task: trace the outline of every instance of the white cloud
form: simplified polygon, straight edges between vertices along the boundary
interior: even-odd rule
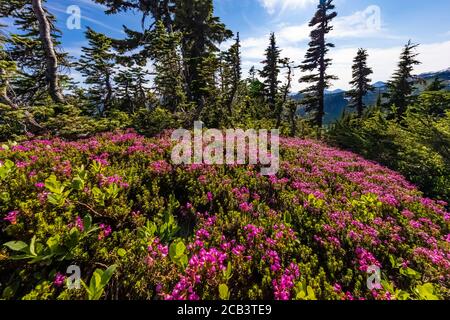
[[[278,9],[281,13],[288,9],[297,9],[306,7],[308,5],[313,4],[317,4],[317,0],[259,0],[259,1],[269,14],[274,14]]]

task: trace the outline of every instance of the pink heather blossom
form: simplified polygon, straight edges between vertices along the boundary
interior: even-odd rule
[[[367,272],[368,267],[374,265],[380,267],[381,267],[381,265],[378,260],[374,257],[372,253],[371,253],[365,249],[360,247],[358,247],[355,252],[358,258],[359,268],[360,271]]]
[[[240,204],[239,207],[242,212],[249,212],[253,211],[253,204],[245,202],[244,202]]]
[[[212,202],[213,200],[213,194],[209,191],[208,193],[207,191],[207,196],[208,202]]]
[[[66,278],[64,275],[58,272],[55,276],[55,278],[53,282],[54,286],[59,287],[63,286]]]
[[[203,278],[207,282],[211,279],[213,279],[216,274],[220,274],[226,269],[225,262],[227,258],[227,254],[215,248],[207,249],[202,248],[198,253],[193,255],[189,261],[189,263],[184,275],[180,277],[179,281],[175,286],[171,293],[163,296],[167,300],[185,300],[190,299],[197,300],[200,298],[195,291],[195,286],[201,283]]]
[[[8,221],[13,225],[17,224],[17,220],[18,216],[20,213],[19,211],[11,211],[13,212],[9,212],[7,216],[5,217],[4,218],[5,221]]]
[[[273,279],[272,283],[274,290],[274,296],[276,300],[289,300],[290,298],[292,288],[295,286],[295,282],[300,276],[300,272],[297,264],[291,263],[287,269],[284,272],[279,279]]]
[[[46,185],[42,182],[37,182],[39,183],[35,183],[35,187],[39,189],[43,189],[45,186]]]
[[[251,242],[261,234],[264,230],[262,227],[257,227],[251,224],[248,225],[244,227],[244,229],[247,233],[247,241],[250,242]]]
[[[165,174],[171,171],[172,169],[171,165],[164,160],[154,161],[150,166],[150,170],[155,173],[158,174]]]
[[[101,240],[107,237],[111,234],[112,230],[111,226],[103,224],[99,224],[100,232],[98,236],[98,240]]]
[[[80,230],[79,231],[83,232],[84,230],[84,224],[82,219],[78,216],[76,218],[75,227]]]
[[[103,166],[105,167],[109,166],[108,157],[109,159],[109,154],[107,153],[103,153],[99,155],[92,155],[90,158],[90,159],[99,163]]]
[[[124,178],[118,175],[115,175],[106,177],[102,175],[100,175],[100,186],[108,186],[114,184],[115,184],[120,187],[125,189],[129,187],[129,185],[128,183],[124,181]]]

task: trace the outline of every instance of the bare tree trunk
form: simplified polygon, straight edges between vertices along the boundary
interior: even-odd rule
[[[32,0],[32,7],[38,21],[40,37],[43,45],[46,58],[46,74],[49,87],[49,93],[53,101],[57,103],[64,103],[64,98],[62,94],[59,86],[58,71],[58,61],[56,53],[54,47],[51,35],[51,28],[45,12],[42,6],[42,0]]]

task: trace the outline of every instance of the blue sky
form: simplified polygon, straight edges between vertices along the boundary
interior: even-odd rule
[[[334,23],[335,29],[328,38],[337,46],[329,53],[335,62],[330,71],[341,78],[333,83],[334,88],[347,89],[351,74],[352,59],[359,47],[367,48],[370,56],[369,63],[374,69],[373,81],[387,81],[397,63],[402,46],[410,39],[414,42],[421,44],[418,50],[422,64],[416,68],[416,73],[445,69],[450,67],[450,20],[448,16],[450,9],[450,1],[446,0],[424,1],[420,0],[334,0],[338,16]],[[242,50],[245,72],[253,65],[258,67],[268,42],[269,32],[275,32],[283,56],[289,57],[297,63],[301,62],[307,48],[309,32],[308,23],[315,10],[318,0],[215,0],[215,13],[234,32],[240,31],[243,46]],[[48,0],[47,5],[50,11],[58,17],[58,26],[63,32],[63,48],[73,56],[80,56],[81,46],[85,45],[84,31],[87,26],[116,38],[123,37],[122,25],[140,29],[140,13],[130,13],[108,16],[104,14],[104,8],[90,0]],[[70,30],[65,26],[69,16],[66,12],[70,5],[80,6],[82,17],[82,28],[78,30]],[[296,82],[294,90],[300,89],[302,85]],[[225,43],[221,47],[226,48],[229,43]],[[80,78],[75,73],[74,78]]]

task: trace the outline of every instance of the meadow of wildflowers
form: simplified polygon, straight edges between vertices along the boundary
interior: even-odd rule
[[[206,165],[173,165],[170,160],[172,142],[169,132],[151,140],[128,131],[104,134],[80,141],[36,140],[0,147],[0,294],[6,299],[226,299],[334,299],[338,300],[377,299],[450,299],[450,214],[446,203],[426,198],[399,174],[351,153],[338,150],[316,141],[292,138],[280,139],[280,170],[276,176],[262,176],[257,165],[210,166]],[[83,286],[70,290],[66,285],[68,266],[79,266]],[[368,270],[372,265],[381,269],[381,283],[370,290],[367,285]]]

